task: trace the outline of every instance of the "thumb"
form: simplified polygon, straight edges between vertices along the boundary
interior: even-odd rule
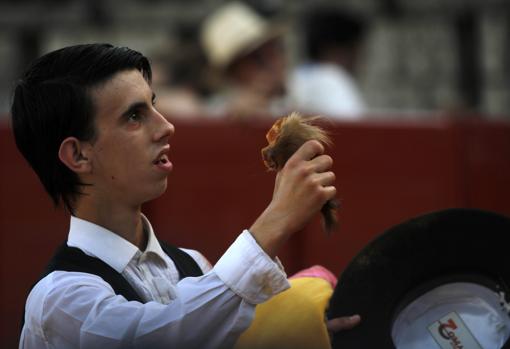
[[[281,171],[278,171],[275,178],[275,183],[273,191],[273,198],[274,198],[277,191],[279,187],[281,175]]]
[[[346,330],[351,329],[359,324],[362,318],[358,315],[354,315],[352,316],[340,317],[328,320],[326,324],[328,331],[332,332],[334,333],[342,330]]]
[[[304,160],[307,161],[312,159],[319,155],[323,154],[325,150],[323,145],[319,141],[315,140],[310,140],[301,145],[298,149],[291,157],[289,160],[294,159]]]

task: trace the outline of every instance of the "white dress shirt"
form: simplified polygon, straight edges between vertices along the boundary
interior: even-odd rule
[[[172,260],[163,252],[148,221],[143,217],[145,229],[148,235],[148,244],[144,252],[114,233],[90,222],[72,216],[67,245],[81,249],[86,254],[100,259],[121,274],[147,303],[128,301],[122,296],[115,294],[111,286],[98,276],[79,272],[54,271],[38,282],[29,295],[26,305],[25,322],[20,341],[20,348],[231,348],[240,334],[249,326],[253,317],[255,305],[288,288],[289,284],[280,264],[267,256],[248,231],[244,230],[212,269],[206,259],[196,251],[186,250],[206,273],[199,277],[189,277],[178,281],[178,272]]]

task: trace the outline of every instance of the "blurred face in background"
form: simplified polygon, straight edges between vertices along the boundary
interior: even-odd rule
[[[276,38],[263,44],[255,50],[237,59],[230,67],[230,75],[238,84],[255,91],[268,97],[284,95],[285,89],[286,65],[286,59],[283,44],[280,39]]]

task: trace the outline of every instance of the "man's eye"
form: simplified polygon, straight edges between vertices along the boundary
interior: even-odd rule
[[[128,117],[128,121],[133,122],[138,122],[142,120],[143,116],[138,112],[132,112]]]

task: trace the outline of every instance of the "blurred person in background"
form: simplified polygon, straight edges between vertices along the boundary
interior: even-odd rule
[[[211,66],[220,73],[225,82],[223,90],[216,94],[210,101],[208,112],[214,115],[227,116],[235,118],[254,118],[281,115],[288,110],[285,100],[286,60],[282,38],[283,28],[273,25],[249,6],[240,2],[231,2],[221,7],[206,18],[202,26],[202,44]]]
[[[206,61],[197,38],[195,26],[183,24],[178,26],[175,31],[176,39],[174,43],[161,47],[150,55],[152,69],[154,74],[152,83],[154,90],[158,91],[158,107],[165,116],[170,119],[178,119],[195,120],[202,117],[206,112],[204,104],[204,99],[208,92],[205,78],[207,74],[206,69]]]
[[[305,10],[301,20],[299,24],[303,26],[304,49],[307,61],[296,68],[289,77],[288,90],[290,102],[293,108],[305,113],[316,113],[323,114],[331,118],[356,119],[366,112],[366,107],[364,99],[355,79],[356,71],[358,67],[361,49],[366,30],[366,23],[362,18],[352,13],[331,7],[313,7]]]

